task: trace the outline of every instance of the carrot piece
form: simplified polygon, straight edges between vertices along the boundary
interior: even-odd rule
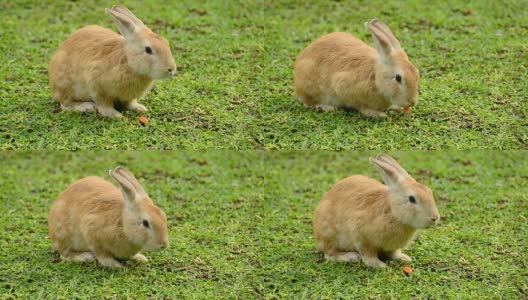
[[[406,266],[405,265],[402,269],[405,274],[405,275],[409,276],[411,275],[413,271],[411,267]]]
[[[147,125],[149,121],[147,117],[143,116],[141,116],[140,118],[139,116],[139,121],[141,125],[145,126]]]

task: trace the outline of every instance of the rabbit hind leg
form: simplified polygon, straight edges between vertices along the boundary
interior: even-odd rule
[[[72,101],[68,103],[61,102],[61,109],[64,111],[87,112],[93,111],[97,108],[93,102],[86,102]]]
[[[387,117],[387,113],[382,111],[372,110],[374,109],[362,108],[364,109],[359,109],[359,112],[363,115],[367,117],[376,118],[385,118]]]
[[[96,109],[95,103],[90,100],[85,101],[79,100],[74,99],[67,91],[62,91],[56,88],[53,92],[53,100],[60,103],[60,106],[63,111],[88,112],[93,111]]]
[[[61,258],[62,259],[66,261],[71,261],[84,263],[85,262],[91,262],[95,260],[95,257],[93,253],[88,251],[68,251],[70,252],[62,253],[60,254]]]
[[[336,249],[335,245],[331,245],[331,243],[322,243],[318,244],[318,250],[325,252],[324,253],[325,259],[329,261],[346,262],[356,261],[360,259],[361,257],[359,253],[355,251],[351,250],[352,251],[345,251]]]
[[[325,253],[325,259],[329,261],[346,262],[350,262],[357,261],[361,258],[359,253],[354,251],[349,251],[351,252],[335,252],[331,255]]]

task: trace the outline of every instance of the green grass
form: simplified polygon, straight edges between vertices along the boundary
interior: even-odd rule
[[[59,113],[57,103],[51,103],[47,77],[47,64],[56,48],[75,30],[89,24],[97,24],[117,30],[103,9],[113,4],[105,1],[1,1],[0,6],[0,32],[2,37],[0,63],[0,149],[208,149],[212,148],[249,149],[519,149],[528,147],[527,114],[528,50],[527,1],[459,1],[442,2],[376,0],[372,1],[176,1],[146,1],[125,3],[154,30],[170,40],[179,70],[178,77],[170,81],[160,81],[142,102],[150,108],[150,125],[142,128],[136,115],[129,112],[123,121],[105,119],[96,114]],[[394,113],[386,120],[365,119],[355,112],[318,113],[304,108],[294,97],[292,89],[292,65],[299,52],[318,36],[335,31],[348,31],[371,43],[362,23],[375,16],[389,24],[422,75],[420,103],[409,117]]]
[[[387,270],[371,270],[360,264],[343,264],[326,262],[316,253],[311,231],[312,213],[319,199],[335,182],[347,176],[358,173],[380,178],[367,158],[379,152],[274,152],[246,151],[170,152],[18,152],[0,152],[0,158],[4,163],[0,171],[0,233],[0,298],[119,298],[237,298],[243,299],[358,298],[516,299],[528,297],[528,243],[528,200],[526,192],[528,154],[522,151],[421,152],[411,151],[391,152],[412,175],[433,189],[442,220],[439,227],[421,232],[418,239],[406,251],[414,260],[412,277],[405,277],[400,264],[391,263]],[[147,254],[151,261],[142,265],[130,265],[124,270],[106,270],[95,264],[82,265],[59,261],[47,236],[47,213],[56,196],[76,179],[89,175],[106,176],[107,170],[121,163],[134,172],[154,200],[168,215],[171,246],[165,251]]]

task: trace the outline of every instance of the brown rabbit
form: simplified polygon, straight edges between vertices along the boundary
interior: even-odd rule
[[[387,117],[386,111],[389,109],[410,111],[410,107],[415,106],[418,100],[419,73],[415,66],[410,62],[405,52],[401,47],[399,42],[385,24],[374,19],[366,24],[366,28],[372,35],[375,49],[348,33],[338,32],[322,36],[307,47],[298,57],[294,66],[294,84],[296,93],[305,106],[318,108],[326,111],[341,108],[352,108],[369,117]]]
[[[380,256],[410,262],[411,258],[401,252],[401,248],[411,243],[415,235],[416,229],[430,227],[436,224],[440,218],[431,190],[424,185],[416,181],[393,159],[387,155],[382,154],[369,160],[379,169],[385,184],[361,175],[352,176],[339,181],[322,199],[316,209],[313,229],[318,251],[324,252],[326,259],[336,261],[354,261],[360,258],[367,265],[373,267],[387,267],[379,258]]]
[[[105,9],[106,13],[112,17],[120,31],[121,35],[102,27],[93,25],[82,28],[74,33],[58,48],[49,65],[49,78],[53,99],[61,103],[61,109],[82,112],[97,109],[104,116],[120,118],[124,116],[113,107],[116,102],[123,103],[126,108],[138,112],[144,112],[148,111],[146,107],[136,101],[149,91],[153,84],[154,79],[168,78],[176,73],[176,66],[167,40],[151,31],[145,24],[124,6],[114,6],[110,9]]]
[[[120,189],[100,177],[86,177],[75,182],[59,195],[51,209],[48,223],[50,236],[54,249],[60,253],[62,259],[80,262],[88,262],[97,259],[100,264],[106,267],[123,267],[119,260],[131,259],[142,263],[148,260],[139,251],[154,251],[166,248],[169,244],[168,237],[167,220],[163,211],[155,206],[135,177],[127,170],[122,167],[118,167],[108,173],[119,183]]]

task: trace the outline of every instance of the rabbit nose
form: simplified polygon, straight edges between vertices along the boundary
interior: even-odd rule
[[[172,68],[168,68],[168,72],[171,73],[172,73],[173,69]]]
[[[432,217],[431,219],[436,225],[438,223],[439,219],[439,217]]]

